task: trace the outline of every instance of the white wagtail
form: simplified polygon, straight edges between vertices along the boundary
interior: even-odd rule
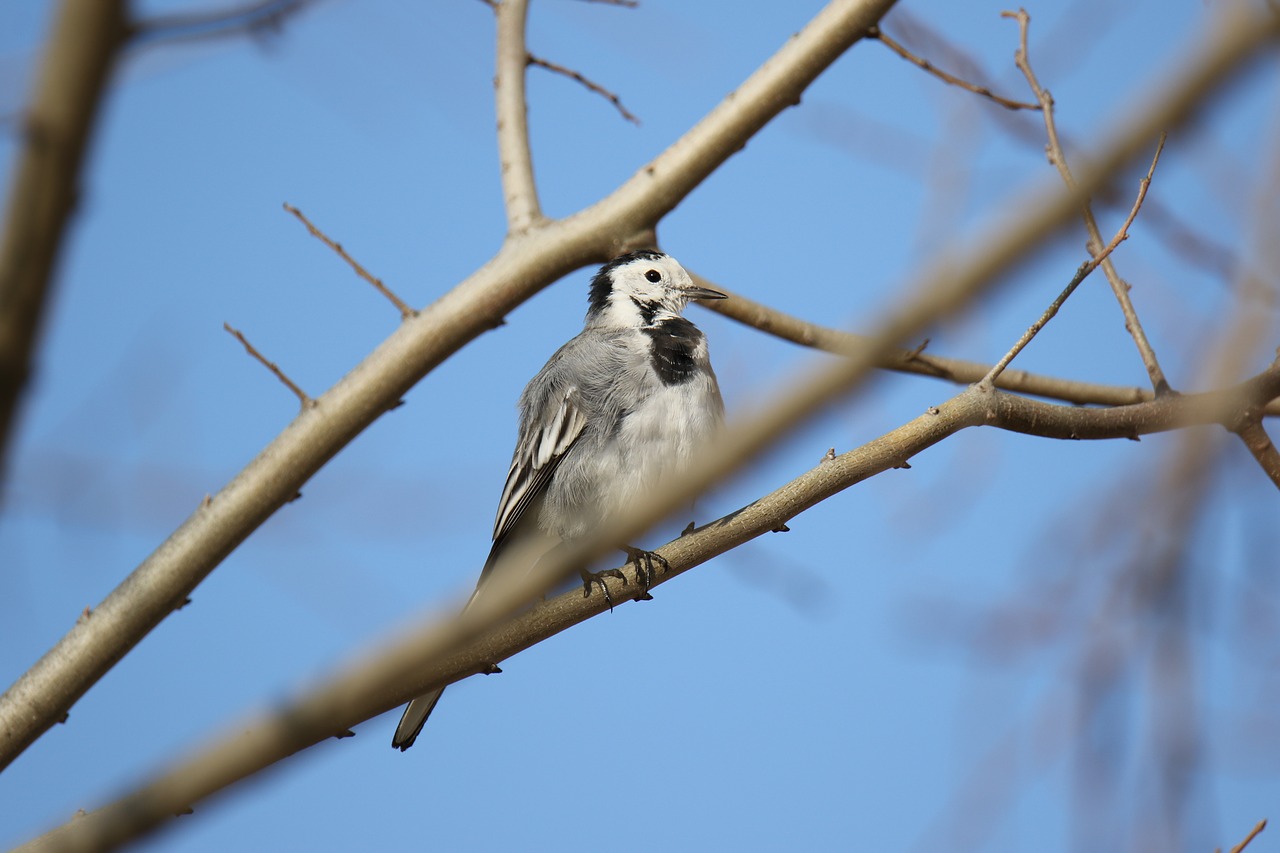
[[[515,541],[531,535],[545,538],[548,546],[582,537],[598,525],[618,517],[661,482],[666,474],[687,465],[723,424],[723,404],[703,333],[680,314],[690,300],[726,298],[724,293],[697,286],[677,260],[657,251],[642,250],[623,255],[605,264],[593,278],[583,332],[561,347],[525,388],[519,400],[519,436],[496,515],[492,548],[471,600],[480,595],[501,551]],[[443,692],[443,688],[416,698],[407,707],[393,736],[393,748],[409,749]],[[645,597],[656,555],[624,546],[637,568]],[[607,597],[603,581],[583,570],[586,594],[595,580]]]

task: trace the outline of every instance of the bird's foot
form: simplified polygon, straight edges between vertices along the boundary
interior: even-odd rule
[[[670,565],[667,559],[658,553],[628,546],[624,546],[621,550],[628,555],[629,561],[635,563],[637,578],[641,588],[635,600],[653,600],[648,591],[656,577],[655,570],[655,564],[664,573],[669,570]]]
[[[598,586],[611,612],[613,608],[613,602],[604,578],[609,577],[619,578],[625,586],[627,582],[625,574],[619,569],[614,568],[597,572],[591,572],[585,569],[580,570],[580,574],[583,581],[584,598],[589,597],[591,593],[593,584]]]

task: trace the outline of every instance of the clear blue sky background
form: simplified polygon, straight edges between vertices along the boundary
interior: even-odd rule
[[[1260,817],[1280,818],[1275,491],[1237,446],[1227,445],[1206,514],[1187,547],[1191,692],[1172,695],[1154,665],[1164,640],[1112,580],[1134,551],[1151,551],[1169,531],[1147,530],[1175,440],[1069,444],[975,429],[825,503],[773,534],[657,589],[656,601],[592,620],[504,664],[504,675],[453,687],[415,748],[403,755],[388,747],[395,714],[374,720],[217,799],[141,846],[163,851],[433,849],[444,850],[1159,849],[1159,719],[1182,706],[1199,733],[1184,806],[1187,849],[1230,848]],[[497,250],[504,227],[492,124],[493,20],[481,2],[320,1],[274,36],[135,50],[119,70],[91,152],[80,213],[68,238],[0,513],[0,683],[11,683],[294,416],[297,402],[221,329],[229,321],[313,395],[329,387],[396,326],[398,314],[280,208],[295,204],[414,306],[429,304]],[[580,328],[589,270],[551,286],[427,378],[236,552],[70,713],[0,776],[0,844],[16,843],[123,791],[252,710],[269,707],[423,614],[466,595],[482,560],[515,433],[514,400],[545,357]],[[1053,183],[1032,116],[1015,116],[925,75],[875,43],[862,43],[661,224],[662,247],[709,279],[815,322],[864,330],[939,245],[972,244],[1018,189]],[[822,4],[649,1],[632,10],[570,0],[539,0],[530,14],[530,49],[613,88],[644,123],[637,129],[575,82],[530,70],[532,137],[545,210],[563,216],[600,197],[678,137],[813,15]],[[1062,131],[1086,148],[1168,73],[1219,3],[1033,3],[1033,61],[1057,100]],[[1245,258],[1275,233],[1252,194],[1275,166],[1276,65],[1244,78],[1198,131],[1173,136],[1151,193],[1186,223]],[[1142,220],[1116,258],[1175,386],[1189,390],[1231,306],[1229,282],[1187,261]],[[869,393],[828,413],[699,506],[699,522],[734,510],[814,466],[829,447],[845,452],[945,400],[954,389],[934,380],[886,376]],[[1017,366],[1077,378],[1142,386],[1146,377],[1102,278],[1085,286]],[[964,317],[933,335],[930,351],[988,361],[997,358],[1061,288],[1084,256],[1078,229]],[[822,357],[692,308],[689,315],[707,330],[732,418]],[[924,0],[903,5],[979,64],[1000,92],[1026,96],[1012,61],[1017,31],[996,2]],[[51,3],[0,4],[0,113],[20,110],[47,29]],[[1114,633],[1119,664],[1101,714],[1082,723],[1082,649]],[[1124,218],[1139,171],[1101,215],[1108,234]],[[11,121],[0,138],[6,181],[17,138]],[[144,13],[210,7],[178,1],[138,3]],[[1272,829],[1251,850],[1280,850]]]

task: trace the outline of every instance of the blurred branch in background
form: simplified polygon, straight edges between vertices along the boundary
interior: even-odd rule
[[[130,48],[141,48],[178,43],[248,36],[253,37],[279,34],[288,18],[315,4],[318,0],[254,0],[211,11],[156,15],[131,22],[129,29]]]
[[[33,93],[19,124],[23,144],[9,188],[0,237],[0,504],[4,493],[6,460],[19,415],[21,399],[34,369],[36,347],[60,254],[64,247],[69,223],[79,198],[82,166],[111,71],[126,34],[125,0],[62,0],[42,61]]]

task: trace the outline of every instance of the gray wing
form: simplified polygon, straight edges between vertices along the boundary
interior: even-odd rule
[[[479,580],[484,580],[493,563],[493,557],[546,491],[554,471],[582,434],[587,418],[581,406],[577,387],[570,385],[562,391],[553,412],[548,405],[544,411],[550,412],[550,417],[533,416],[528,421],[517,444],[497,510],[493,532],[493,550]]]
[[[471,600],[478,595],[504,542],[526,517],[545,491],[556,468],[581,435],[586,423],[586,417],[579,404],[577,386],[568,386],[561,395],[549,419],[536,413],[530,418],[518,442],[499,503],[493,534],[494,544]],[[440,688],[416,698],[406,708],[394,734],[392,746],[402,751],[411,747],[444,690]]]

